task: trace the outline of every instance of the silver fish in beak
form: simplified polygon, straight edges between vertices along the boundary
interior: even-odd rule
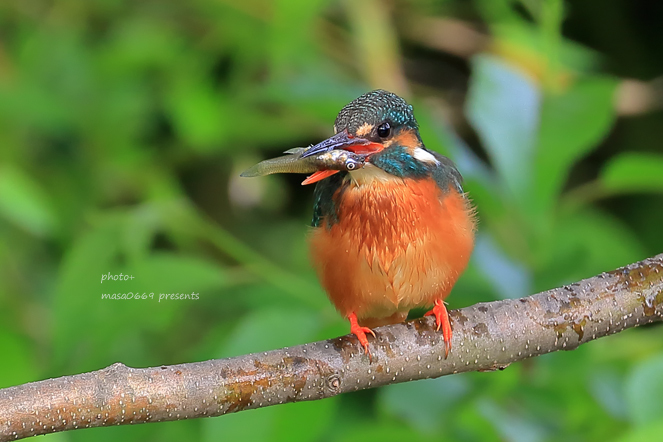
[[[340,171],[350,171],[359,169],[364,166],[367,155],[352,152],[344,150],[326,150],[321,153],[310,153],[316,146],[305,148],[300,147],[287,150],[286,155],[262,161],[243,172],[240,176],[245,177],[252,177],[263,176],[276,173],[313,173],[301,184],[303,185],[315,183]]]

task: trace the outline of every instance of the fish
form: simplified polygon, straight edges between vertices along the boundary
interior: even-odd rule
[[[253,166],[241,173],[240,177],[256,177],[279,173],[314,173],[301,184],[309,184],[323,179],[340,171],[351,171],[359,169],[364,166],[367,154],[357,154],[349,151],[341,150],[331,150],[320,154],[301,158],[303,154],[311,148],[297,147],[285,151],[286,155],[275,158],[265,160]]]

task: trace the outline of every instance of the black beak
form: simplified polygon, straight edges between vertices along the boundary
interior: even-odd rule
[[[336,149],[343,149],[352,146],[362,146],[372,144],[372,142],[366,139],[349,135],[346,129],[342,131],[308,149],[300,156],[303,158],[324,153]]]

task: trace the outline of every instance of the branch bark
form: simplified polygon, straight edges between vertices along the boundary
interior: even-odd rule
[[[571,350],[586,342],[632,327],[663,320],[663,253],[652,258],[572,284],[524,298],[479,304],[450,312],[454,333],[451,352],[445,360],[442,335],[434,330],[434,319],[426,318],[375,329],[377,339],[369,338],[373,356],[371,363],[353,335],[256,354],[203,362],[138,369],[117,363],[98,371],[36,382],[0,390],[0,441],[14,440],[30,436],[82,428],[176,420],[218,415],[289,402],[321,399],[345,392],[462,372],[504,369],[511,363],[558,350]]]

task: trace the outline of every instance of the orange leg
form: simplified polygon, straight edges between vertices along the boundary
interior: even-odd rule
[[[351,333],[355,335],[364,349],[370,360],[371,356],[370,352],[367,338],[365,333],[371,333],[375,338],[375,333],[369,328],[360,326],[358,323],[357,317],[355,313],[351,313],[348,317],[349,322],[350,320],[351,330],[350,328]]]
[[[452,330],[449,318],[448,312],[445,306],[444,301],[440,300],[435,300],[433,309],[425,314],[425,316],[434,315],[436,319],[437,329],[439,331],[441,327],[445,344],[445,360],[448,356],[449,352],[451,348]]]

